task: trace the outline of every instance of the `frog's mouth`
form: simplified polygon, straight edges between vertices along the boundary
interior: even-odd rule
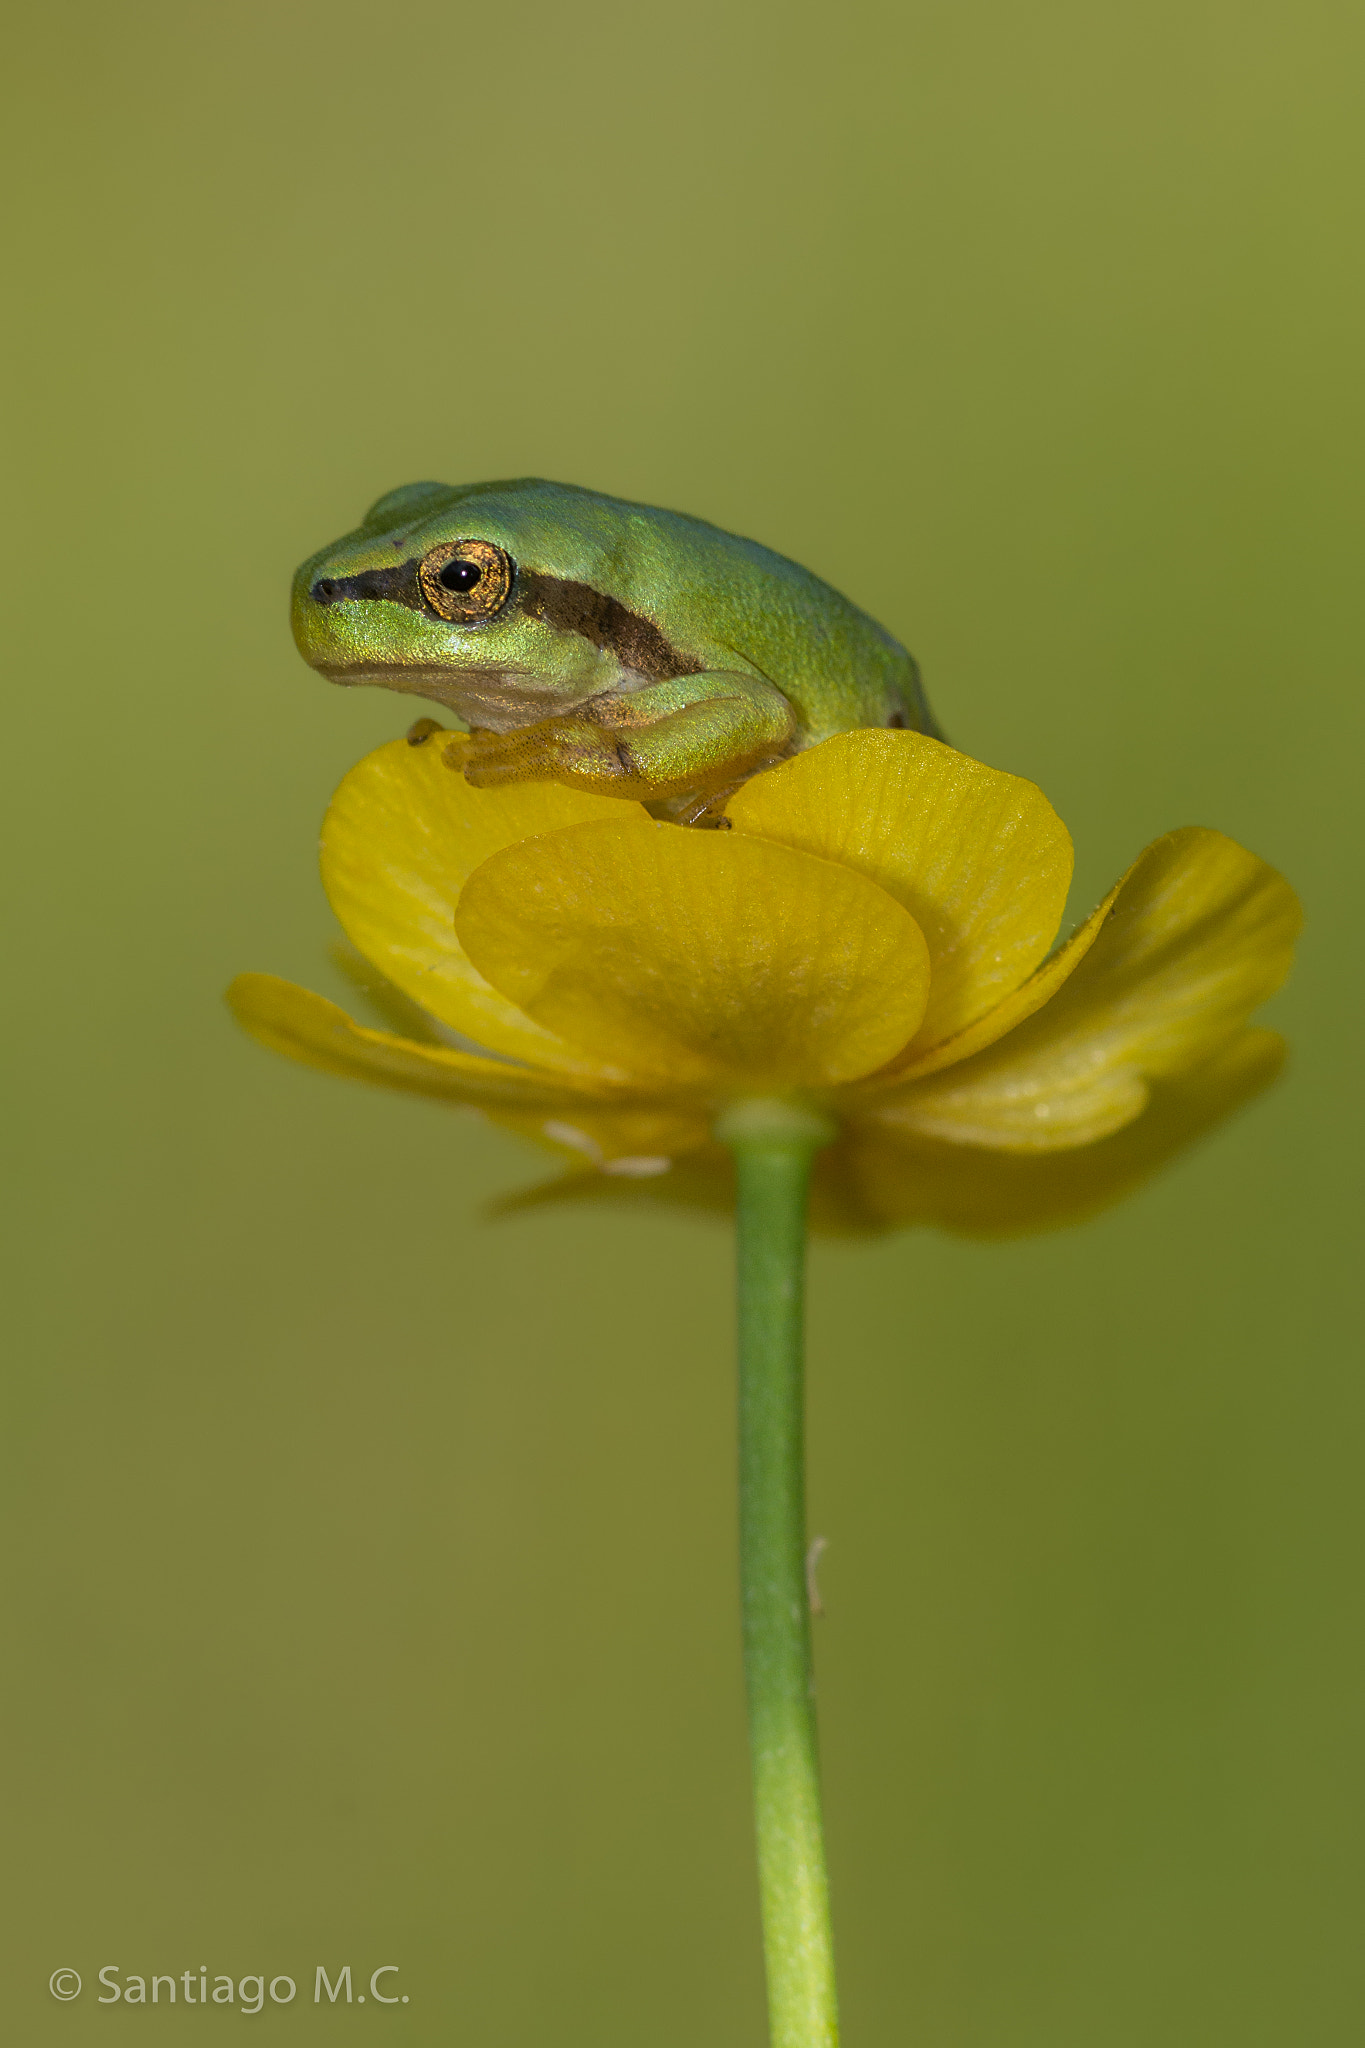
[[[344,685],[374,685],[393,688],[445,687],[456,684],[466,672],[441,665],[423,665],[400,662],[388,663],[371,659],[350,661],[309,658],[309,665],[329,681]],[[504,671],[498,670],[487,673],[501,677]]]

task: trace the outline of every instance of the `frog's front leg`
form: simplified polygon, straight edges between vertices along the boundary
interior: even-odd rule
[[[476,788],[532,780],[553,780],[584,791],[650,802],[690,793],[720,790],[786,754],[797,726],[790,702],[767,681],[737,673],[713,672],[673,679],[632,692],[609,692],[589,700],[570,713],[503,734],[476,732],[452,759]]]

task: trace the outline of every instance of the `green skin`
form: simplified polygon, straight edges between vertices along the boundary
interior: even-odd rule
[[[657,815],[686,823],[714,823],[726,798],[752,774],[841,731],[888,726],[937,733],[912,658],[879,625],[809,572],[769,550],[690,517],[530,478],[457,487],[422,482],[389,493],[373,506],[360,527],[304,562],[294,580],[291,623],[303,658],[334,682],[375,684],[433,700],[455,714],[474,736],[460,763],[474,787],[540,779],[645,803]],[[510,588],[496,611],[472,622],[448,620],[425,601],[418,567],[433,548],[468,541],[490,543],[509,557]]]

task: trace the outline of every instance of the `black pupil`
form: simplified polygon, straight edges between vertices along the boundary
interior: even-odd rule
[[[466,592],[472,589],[480,582],[483,572],[481,566],[474,562],[456,559],[449,562],[440,571],[437,579],[442,586],[454,592]]]

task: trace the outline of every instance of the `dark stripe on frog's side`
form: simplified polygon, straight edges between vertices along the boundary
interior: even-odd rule
[[[584,583],[562,579],[532,569],[520,568],[512,600],[526,615],[585,638],[598,648],[611,652],[623,667],[653,682],[703,672],[704,663],[677,650],[652,621],[628,609],[618,600]]]
[[[651,621],[589,585],[519,567],[511,600],[512,607],[557,629],[572,632],[614,655],[624,668],[653,682],[702,672],[704,663],[675,649],[659,628]],[[360,600],[384,600],[400,603],[427,616],[437,617],[424,600],[418,576],[419,561],[415,558],[391,567],[363,571],[350,577],[318,579],[310,593],[315,602],[324,605]]]

